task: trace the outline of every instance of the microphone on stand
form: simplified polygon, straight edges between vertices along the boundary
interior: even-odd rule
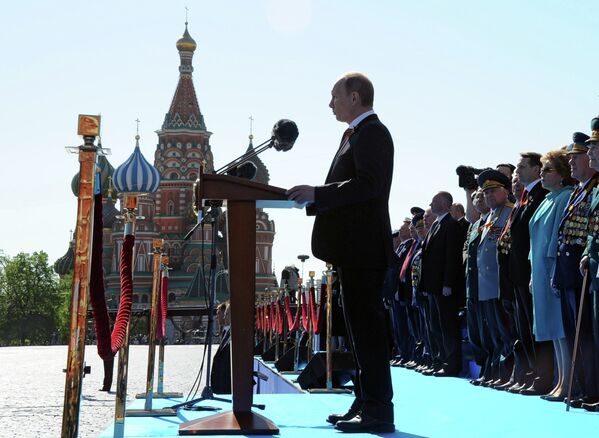
[[[286,152],[292,148],[299,134],[297,126],[294,122],[288,119],[280,119],[274,126],[272,132],[272,140],[275,150]]]

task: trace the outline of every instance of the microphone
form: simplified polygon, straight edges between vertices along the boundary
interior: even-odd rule
[[[227,175],[234,176],[245,179],[252,180],[255,178],[257,172],[257,168],[255,164],[251,161],[247,161],[235,166],[226,171]]]
[[[272,130],[272,139],[274,148],[278,151],[286,152],[292,148],[299,134],[297,126],[294,122],[288,119],[282,119],[277,121]]]

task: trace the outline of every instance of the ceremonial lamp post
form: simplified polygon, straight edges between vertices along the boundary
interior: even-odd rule
[[[135,213],[139,196],[157,191],[160,181],[160,175],[157,169],[148,163],[141,153],[139,145],[139,120],[135,120],[138,122],[135,148],[131,156],[114,171],[113,178],[116,189],[125,196],[125,235],[134,233]],[[135,415],[152,415],[159,414],[151,411],[152,393],[148,398],[148,390],[146,394],[146,409],[138,411],[125,411],[128,350],[122,348],[119,357],[119,381],[115,417],[115,436],[118,427],[124,427],[124,416]],[[153,389],[153,379],[155,348],[153,352],[151,347],[155,347],[156,332],[156,317],[157,298],[160,282],[160,270],[162,239],[154,239],[154,273],[152,293],[152,307],[151,311],[152,319],[149,336],[150,343],[149,362],[151,358],[151,370],[148,362],[148,379],[146,388]],[[175,415],[171,409],[168,413],[160,411],[159,415]],[[150,409],[147,408],[149,398]]]
[[[333,367],[332,348],[331,342],[332,320],[332,265],[327,264],[327,271],[325,271],[326,277],[326,343],[326,388],[330,391],[333,387],[332,381]],[[324,303],[320,303],[321,307]]]
[[[129,335],[130,323],[128,321],[123,342],[118,354],[117,377],[114,426],[114,438],[120,438],[124,436],[124,431],[126,402],[128,371],[129,343]],[[135,226],[137,218],[144,219],[144,217],[136,215],[137,203],[137,195],[133,194],[125,193],[123,201],[124,206],[121,218],[125,221],[124,228],[124,236],[135,236]],[[134,270],[134,264],[135,256],[133,251],[130,262],[131,274]],[[130,279],[133,280],[133,275]]]
[[[100,132],[100,116],[84,115],[79,115],[78,126],[78,135],[83,136],[84,145],[77,147],[80,165],[75,254],[71,308],[71,314],[66,374],[65,393],[63,411],[62,431],[61,436],[66,438],[78,436],[79,415],[84,367],[84,358],[86,331],[86,323],[89,298],[91,263],[94,198],[96,180],[95,171],[96,155],[100,148],[94,145],[95,138]]]

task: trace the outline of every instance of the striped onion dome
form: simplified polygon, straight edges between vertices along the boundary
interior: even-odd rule
[[[139,147],[139,135],[136,135],[136,145],[133,153],[127,160],[114,171],[113,178],[113,183],[117,191],[121,193],[152,193],[157,191],[160,181],[160,175],[157,169],[148,162],[143,156]]]

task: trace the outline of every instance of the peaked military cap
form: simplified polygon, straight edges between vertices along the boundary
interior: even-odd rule
[[[507,176],[500,172],[496,170],[492,169],[487,169],[478,175],[477,180],[478,185],[484,190],[482,191],[495,188],[502,187],[508,190],[511,190],[511,182]]]
[[[425,210],[419,207],[415,206],[410,209],[410,212],[413,216],[417,214],[424,214]]]
[[[412,226],[417,227],[425,226],[424,225],[424,212],[420,212],[422,213],[416,213],[412,218],[411,222]]]
[[[573,143],[567,146],[566,149],[566,154],[580,154],[587,153],[588,149],[588,145],[585,143],[589,140],[589,136],[581,132],[575,132],[573,135]]]
[[[594,118],[593,118],[591,122],[591,130],[592,132],[590,138],[586,139],[586,143],[597,142],[599,142],[599,116]]]

